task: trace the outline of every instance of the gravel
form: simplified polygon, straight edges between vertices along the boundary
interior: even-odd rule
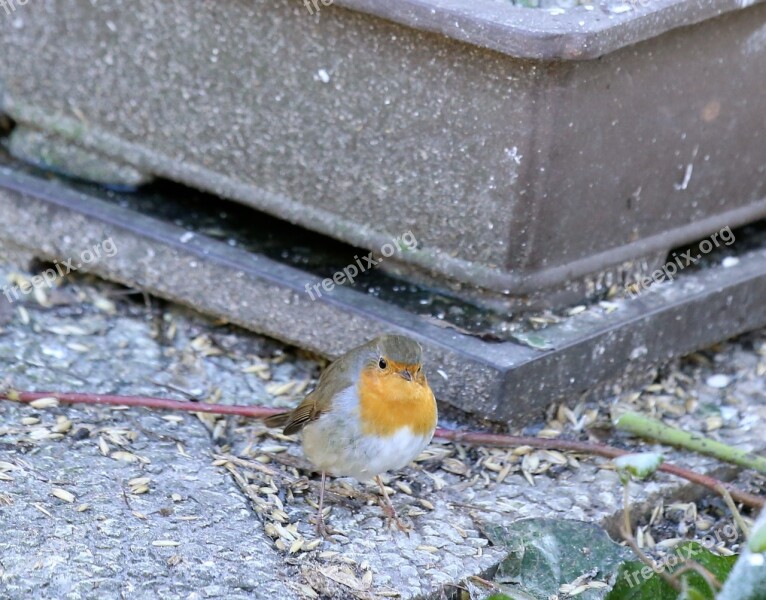
[[[328,524],[341,532],[334,543],[317,539],[310,520],[319,480],[302,457],[298,441],[242,419],[162,413],[138,409],[62,406],[43,408],[0,401],[0,595],[4,598],[182,598],[419,597],[443,593],[472,575],[484,574],[504,556],[503,549],[489,545],[481,527],[527,517],[557,517],[611,523],[621,507],[621,486],[606,460],[525,449],[501,450],[435,442],[412,466],[386,477],[396,507],[415,527],[410,536],[385,528],[375,486],[343,479],[330,482]],[[186,310],[96,280],[78,278],[64,286],[10,305],[0,296],[0,364],[6,383],[17,389],[137,394],[235,404],[295,405],[312,385],[323,364],[299,351]],[[766,412],[766,333],[756,332],[664,367],[651,386],[596,403],[576,401],[551,411],[542,431],[547,435],[609,437],[598,429],[616,408],[638,409],[745,448],[763,451],[762,425]],[[650,549],[663,530],[648,518],[660,502],[659,518],[675,500],[696,501],[702,493],[663,474],[634,489],[642,538]],[[666,459],[704,472],[719,468],[714,460],[668,452]],[[723,519],[712,504],[684,520],[684,535],[695,536],[696,521]],[[0,268],[0,277],[15,281],[25,273],[8,263]],[[739,484],[757,492],[763,482],[748,475]],[[610,442],[625,445],[636,443],[621,437]]]

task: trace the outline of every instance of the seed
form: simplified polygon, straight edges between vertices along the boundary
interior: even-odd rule
[[[529,454],[525,455],[522,461],[522,470],[526,472],[534,472],[538,470],[540,464],[540,460],[538,454]]]
[[[110,452],[110,448],[106,441],[105,441],[103,437],[100,436],[98,440],[98,446],[100,451],[102,455],[107,456],[109,456]]]
[[[530,485],[534,486],[535,484],[534,480],[531,474],[527,471],[523,470],[522,473],[523,475],[529,483]]]
[[[549,460],[555,464],[560,465],[566,465],[568,461],[565,455],[560,452],[556,451],[552,451],[548,450],[543,452],[543,454],[547,455],[548,460]]]
[[[116,451],[109,456],[115,460],[130,463],[139,461],[139,457],[134,454],[128,452],[122,451]]]
[[[538,437],[550,439],[551,438],[555,438],[561,435],[562,432],[559,430],[550,428],[546,428],[538,432]]]
[[[302,596],[314,599],[320,597],[312,588],[305,584],[299,584],[295,587],[298,587]]]
[[[698,519],[695,524],[697,529],[701,531],[708,531],[712,526],[712,522],[708,520],[702,519]]]
[[[404,482],[398,480],[395,484],[399,489],[402,492],[408,495],[412,495],[413,494],[412,490],[410,486]]]
[[[59,488],[52,488],[52,495],[66,502],[72,503],[76,500],[75,496],[71,493],[63,489]]]
[[[317,538],[305,544],[304,543],[303,550],[307,552],[313,550],[316,548],[321,544],[322,540],[321,538]]]
[[[272,396],[281,396],[286,395],[295,387],[296,381],[289,381],[287,382],[276,382],[266,385],[266,392]]]
[[[720,429],[723,425],[723,420],[720,416],[716,415],[715,416],[711,416],[705,419],[705,428],[707,432],[714,431]]]
[[[30,438],[34,440],[41,440],[46,439],[50,437],[50,432],[47,428],[41,427],[35,429],[30,432]]]
[[[39,503],[33,503],[32,505],[38,510],[47,516],[53,519],[53,515],[48,511]]]
[[[507,465],[500,471],[496,477],[496,481],[498,484],[503,482],[510,472],[512,465],[508,464],[510,465]]]
[[[180,545],[180,543],[176,541],[168,540],[156,540],[152,542],[152,545],[156,547],[175,547]]]
[[[57,423],[52,429],[53,432],[62,434],[66,433],[71,430],[72,426],[72,422],[67,418],[63,416],[57,417]]]
[[[283,511],[278,509],[271,512],[271,516],[274,520],[283,523],[289,522],[289,516]]]
[[[86,345],[78,343],[69,343],[68,342],[67,347],[77,352],[84,353],[88,353],[86,352],[90,351],[90,347]]]
[[[262,452],[276,454],[284,452],[288,449],[286,446],[278,445],[270,445],[266,446],[263,446],[259,448]]]
[[[37,409],[41,409],[54,408],[59,406],[59,400],[54,397],[44,397],[35,400],[29,403],[31,407]]]
[[[460,461],[454,458],[445,458],[441,465],[442,469],[448,472],[459,475],[465,475],[468,473],[468,469],[466,465]]]

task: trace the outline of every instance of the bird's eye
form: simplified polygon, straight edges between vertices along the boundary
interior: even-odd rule
[[[386,369],[387,367],[387,361],[383,358],[381,357],[378,364],[381,370],[382,369]]]

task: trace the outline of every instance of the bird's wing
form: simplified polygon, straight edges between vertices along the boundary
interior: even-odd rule
[[[323,372],[315,389],[305,397],[303,401],[292,412],[281,415],[266,420],[267,425],[274,426],[284,426],[283,434],[288,435],[301,431],[308,423],[316,420],[322,415],[331,410],[333,400],[338,393],[353,384],[346,372],[346,366],[340,361],[335,361]]]

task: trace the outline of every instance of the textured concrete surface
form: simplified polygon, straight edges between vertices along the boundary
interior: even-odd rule
[[[304,287],[316,279],[306,270],[208,236],[206,228],[141,214],[123,205],[128,195],[104,198],[92,191],[85,193],[56,179],[43,179],[0,166],[0,244],[18,243],[39,258],[62,261],[68,256],[77,264],[85,252],[109,239],[117,252],[81,266],[89,272],[226,319],[260,333],[332,358],[380,333],[400,332],[414,336],[422,343],[435,369],[430,381],[439,399],[462,410],[519,426],[539,417],[553,404],[581,393],[607,389],[616,394],[626,378],[641,377],[655,365],[742,332],[766,326],[766,245],[755,234],[739,241],[744,247],[730,266],[711,260],[710,269],[688,270],[675,283],[659,285],[633,299],[619,299],[574,307],[561,314],[525,314],[509,318],[506,313],[481,315],[481,323],[473,323],[476,308],[446,305],[431,291],[401,299],[395,280],[384,300],[357,286],[339,286],[326,296],[312,301]],[[152,204],[182,202],[184,190],[150,197]],[[339,268],[352,258],[351,249],[338,251],[333,268]],[[251,230],[248,215],[242,236],[258,239],[263,229]],[[314,255],[322,255],[321,240],[303,249]],[[498,342],[511,337],[524,342]],[[689,329],[686,321],[701,324]]]
[[[131,165],[134,169],[229,197],[308,228],[378,252],[395,237],[412,230],[420,244],[396,259],[416,275],[437,274],[442,286],[459,283],[486,290],[490,298],[525,297],[547,290],[544,299],[582,297],[583,288],[641,267],[632,263],[729,225],[740,224],[766,214],[766,185],[761,165],[761,84],[749,74],[763,71],[766,57],[760,38],[766,7],[728,1],[700,4],[689,0],[661,0],[635,10],[629,1],[616,14],[580,7],[556,12],[519,9],[499,1],[380,2],[345,0],[347,5],[448,35],[434,34],[333,5],[312,16],[301,3],[286,0],[193,5],[145,0],[132,3],[81,0],[35,1],[0,20],[4,59],[0,65],[1,109],[20,124],[55,134],[82,150]],[[476,46],[513,41],[512,53],[544,60],[517,59]],[[640,153],[628,139],[660,151]]]
[[[411,466],[387,478],[396,506],[415,527],[410,536],[385,529],[374,486],[336,479],[329,487],[330,525],[340,532],[334,543],[318,540],[309,521],[317,493],[317,479],[302,457],[296,441],[242,420],[156,413],[138,409],[59,407],[45,408],[0,402],[0,579],[0,596],[6,598],[167,598],[420,597],[440,594],[469,576],[483,573],[504,556],[503,549],[490,546],[481,531],[483,522],[509,523],[516,518],[542,516],[607,521],[619,510],[621,487],[605,461],[522,449],[510,451],[435,443]],[[257,336],[114,286],[79,278],[69,284],[10,305],[0,296],[0,368],[7,383],[18,389],[90,391],[154,395],[230,403],[293,406],[311,385],[321,366],[313,359]],[[562,408],[543,425],[546,435],[581,435],[619,404],[650,411],[744,447],[763,449],[762,425],[766,412],[765,366],[766,336],[759,332],[673,367],[649,389],[604,403]],[[688,489],[664,475],[636,489],[636,500],[650,508],[661,498],[674,498]],[[668,458],[701,470],[713,468],[712,461],[670,453]],[[23,276],[15,266],[0,273],[16,283]]]

